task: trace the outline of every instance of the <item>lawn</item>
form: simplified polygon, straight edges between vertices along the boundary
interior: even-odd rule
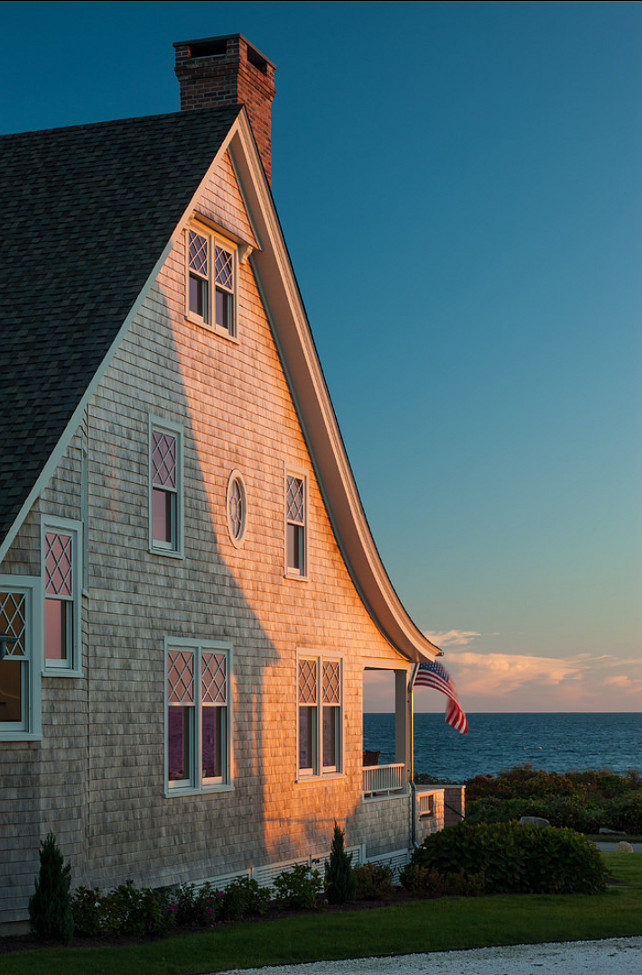
[[[367,910],[307,914],[256,923],[221,926],[204,933],[175,936],[142,944],[132,943],[117,947],[55,948],[1,955],[0,968],[2,975],[84,975],[184,975],[243,967],[352,957],[467,948],[498,945],[642,935],[642,855],[608,853],[603,855],[610,872],[621,883],[598,895],[529,895],[429,900]]]

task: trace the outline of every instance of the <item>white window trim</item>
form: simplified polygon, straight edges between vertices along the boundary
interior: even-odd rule
[[[226,514],[229,538],[235,548],[241,548],[244,543],[247,529],[248,519],[248,512],[247,491],[244,479],[240,471],[233,469],[228,478],[226,493]],[[230,513],[231,493],[233,485],[235,481],[239,482],[242,490],[244,507],[242,528],[239,536],[235,537]]]
[[[184,462],[184,426],[150,414],[148,429],[148,509],[149,553],[177,559],[184,559],[184,478],[183,474]],[[176,539],[173,545],[165,544],[154,539],[153,534],[153,478],[152,455],[152,436],[154,431],[160,431],[176,438],[177,453],[176,460]]]
[[[185,266],[185,315],[188,320],[209,331],[235,342],[238,342],[238,311],[239,249],[238,245],[227,237],[220,234],[202,223],[193,221],[185,227],[184,238]],[[209,242],[208,259],[209,264],[208,283],[209,322],[190,308],[190,297],[189,234],[190,230],[207,238]],[[232,329],[227,329],[217,324],[215,320],[215,297],[216,283],[214,275],[213,247],[215,242],[233,255],[232,323]]]
[[[82,627],[81,623],[82,605],[82,594],[84,574],[83,565],[83,522],[43,515],[41,521],[41,581],[42,597],[41,622],[42,672],[45,676],[68,677],[82,676]],[[72,622],[70,654],[68,660],[58,661],[48,660],[46,656],[45,607],[47,598],[45,572],[45,534],[51,532],[72,536]]]
[[[164,793],[166,798],[207,793],[234,791],[233,770],[233,696],[232,692],[233,650],[231,643],[220,641],[204,641],[171,637],[166,637],[164,643]],[[169,706],[167,690],[169,651],[187,649],[193,651],[198,661],[194,674],[195,691],[195,715],[200,716],[201,674],[201,651],[225,653],[227,660],[227,685],[225,763],[225,771],[222,781],[211,782],[202,780],[201,758],[201,739],[202,729],[200,720],[194,720],[191,761],[193,772],[193,781],[186,785],[169,786],[168,752],[168,710]]]
[[[0,741],[18,741],[41,740],[41,670],[37,656],[37,645],[42,626],[41,621],[41,599],[42,583],[41,578],[13,575],[2,575],[0,579],[0,590],[4,592],[13,592],[25,595],[27,626],[27,659],[28,675],[26,692],[28,698],[25,709],[25,718],[21,728],[16,728],[14,722],[0,722]]]
[[[300,782],[317,781],[344,777],[344,655],[340,653],[310,650],[301,648],[296,654],[295,692],[296,710],[296,770],[295,781]],[[303,660],[313,660],[317,662],[317,704],[310,707],[316,707],[316,738],[315,757],[316,767],[311,770],[299,768],[299,733],[300,729],[299,704],[299,663]],[[337,752],[339,760],[337,765],[324,770],[323,761],[323,696],[322,687],[324,662],[340,663],[340,684],[341,698],[339,706],[339,719]]]
[[[284,549],[284,576],[289,579],[295,579],[301,581],[307,581],[309,577],[309,542],[309,507],[308,474],[300,469],[290,466],[284,468],[283,485],[283,527]],[[303,544],[302,569],[298,571],[288,565],[288,527],[289,521],[287,507],[287,487],[288,477],[297,478],[303,482],[303,500],[304,508],[303,531]]]

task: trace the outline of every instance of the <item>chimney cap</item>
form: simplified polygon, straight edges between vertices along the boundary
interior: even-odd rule
[[[276,65],[268,58],[241,33],[220,35],[207,38],[199,38],[173,42],[174,48],[185,47],[193,49],[197,52],[190,56],[194,59],[201,57],[221,55],[225,55],[225,50],[221,49],[217,50],[217,46],[223,42],[232,39],[240,38],[245,44],[249,51],[275,69]]]

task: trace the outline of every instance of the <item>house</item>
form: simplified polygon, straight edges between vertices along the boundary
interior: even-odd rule
[[[413,841],[442,825],[444,804],[462,806],[462,789],[435,789],[417,797],[411,785],[411,676],[417,663],[439,652],[409,619],[384,570],[366,522],[320,367],[270,192],[270,115],[275,67],[240,35],[175,44],[182,112],[2,137],[0,311],[2,334],[2,414],[0,420],[0,863],[0,924],[23,921],[38,865],[39,840],[51,829],[72,866],[72,884],[108,887],[128,879],[146,885],[225,880],[247,872],[265,884],[286,864],[326,856],[336,818],[357,858],[403,862]],[[363,767],[362,678],[368,668],[395,674],[396,758],[394,765]]]

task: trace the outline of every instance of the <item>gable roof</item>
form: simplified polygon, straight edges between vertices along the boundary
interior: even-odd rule
[[[237,105],[4,136],[0,140],[0,330],[0,542],[13,523],[174,230],[196,189],[242,108]]]
[[[372,619],[393,647],[410,660],[420,661],[439,652],[410,619],[392,585],[376,549],[349,464],[269,188],[244,107],[237,105],[0,137],[0,329],[0,551],[8,547],[29,507],[81,418],[80,409],[103,371],[109,355],[190,213],[190,207],[224,146],[230,154],[259,247],[250,258],[335,535],[351,577]]]

